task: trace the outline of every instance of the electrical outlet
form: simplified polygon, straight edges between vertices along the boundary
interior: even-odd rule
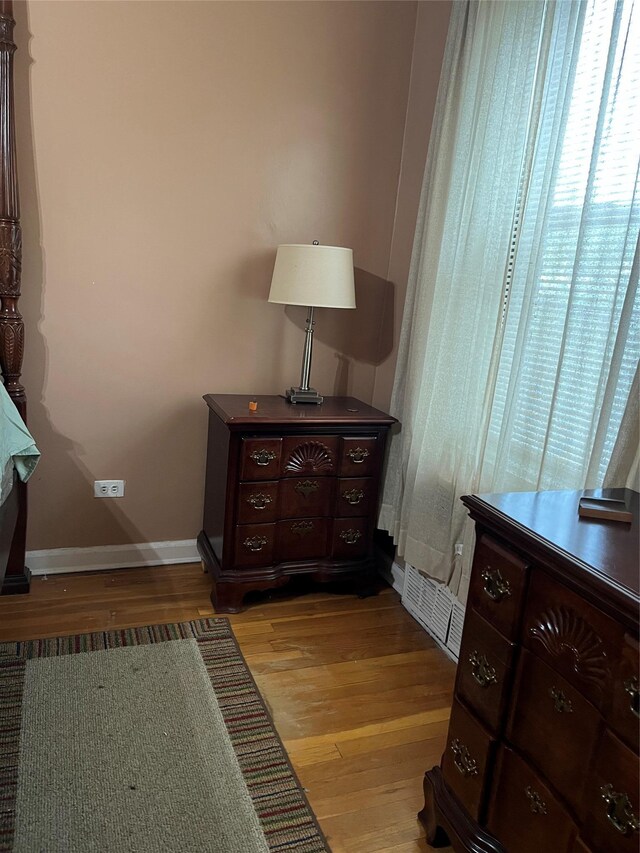
[[[123,497],[124,495],[125,480],[96,480],[94,483],[94,497],[101,498],[108,498]]]

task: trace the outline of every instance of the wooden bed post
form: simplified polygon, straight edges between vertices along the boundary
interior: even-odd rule
[[[22,246],[16,158],[13,77],[13,55],[16,49],[13,39],[13,0],[0,0],[0,369],[5,387],[22,417],[26,422],[26,393],[20,381],[24,348],[24,324],[18,306],[21,289],[21,268]],[[18,483],[19,497],[19,511],[2,592],[29,592],[30,574],[25,564],[27,505],[26,484]]]

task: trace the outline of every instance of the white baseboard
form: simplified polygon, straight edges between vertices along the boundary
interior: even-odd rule
[[[390,586],[401,595],[402,595],[404,583],[404,568],[396,562],[394,560],[390,571],[385,568],[379,570],[381,575],[382,575]]]
[[[195,540],[184,540],[79,548],[68,548],[27,551],[26,556],[26,563],[33,575],[56,574],[173,564],[197,562],[200,560]]]

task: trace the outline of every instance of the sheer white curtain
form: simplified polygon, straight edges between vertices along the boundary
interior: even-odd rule
[[[460,574],[453,574],[455,544],[462,541],[466,513],[458,498],[466,492],[592,487],[603,483],[629,396],[640,353],[640,308],[638,290],[640,119],[640,16],[632,0],[580,2],[483,2],[454,4],[419,214],[392,405],[403,426],[391,443],[379,525],[393,533],[400,556],[457,589]]]

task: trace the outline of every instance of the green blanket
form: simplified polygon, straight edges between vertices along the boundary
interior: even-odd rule
[[[27,429],[14,404],[1,381],[0,383],[0,506],[4,501],[12,488],[14,467],[23,483],[27,481],[35,469],[39,459],[40,455],[33,438]]]

